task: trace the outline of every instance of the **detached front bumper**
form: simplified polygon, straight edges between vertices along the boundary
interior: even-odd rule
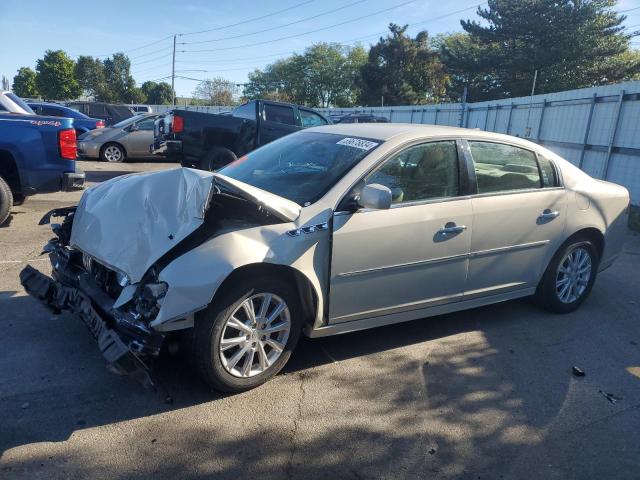
[[[156,384],[153,380],[147,360],[158,355],[164,339],[163,335],[147,328],[129,314],[113,308],[114,301],[93,282],[89,274],[73,266],[69,258],[65,257],[63,247],[51,251],[50,256],[53,267],[53,279],[29,265],[24,268],[20,274],[21,283],[27,292],[44,303],[55,312],[68,311],[76,314],[81,318],[97,341],[98,346],[105,359],[116,373],[131,375],[147,387],[155,388]]]

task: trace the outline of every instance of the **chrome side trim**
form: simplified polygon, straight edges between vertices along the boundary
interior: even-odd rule
[[[382,316],[326,325],[315,329],[305,328],[305,332],[309,337],[314,338],[347,333],[393,324],[435,316],[469,309],[497,303],[531,295],[536,292],[534,287],[509,292],[439,305]]]
[[[548,244],[551,240],[543,240],[539,241],[521,244],[490,249],[472,252],[468,255],[471,259],[476,257],[496,254],[511,251],[527,249],[540,247]]]
[[[375,267],[370,269],[360,270],[337,274],[337,278],[343,278],[357,276],[393,269],[412,267],[446,262],[461,259],[465,259],[469,256],[466,254],[461,254],[438,258],[392,265],[379,267]]]
[[[481,256],[491,255],[510,251],[521,250],[540,247],[548,244],[551,240],[542,240],[528,243],[502,247],[474,252],[443,257],[399,264],[354,271],[337,274],[337,278],[345,278],[374,273],[387,270],[412,267],[441,263],[460,259],[473,258]]]

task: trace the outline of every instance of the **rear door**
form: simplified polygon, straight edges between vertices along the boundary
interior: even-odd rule
[[[492,142],[469,140],[467,151],[472,162],[470,169],[476,176],[477,193],[472,199],[474,229],[472,237],[468,279],[465,297],[482,296],[535,287],[550,258],[562,242],[566,217],[566,201],[565,190],[561,188],[556,170],[550,161],[537,156],[535,152],[518,146]]]
[[[260,123],[259,140],[259,145],[263,145],[284,136],[294,132],[300,130],[296,116],[296,112],[293,106],[264,102],[263,105],[262,118]]]

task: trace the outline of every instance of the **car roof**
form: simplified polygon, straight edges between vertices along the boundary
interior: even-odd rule
[[[518,137],[475,129],[471,129],[447,126],[397,123],[350,123],[344,124],[340,123],[318,127],[312,127],[305,130],[368,138],[383,141],[387,141],[399,136],[420,138],[437,137],[454,137],[475,138],[487,140],[501,141],[525,145],[529,148],[538,146],[530,141]]]
[[[66,109],[70,109],[68,106],[57,103],[49,102],[26,102],[30,105],[46,106],[53,107],[58,107]]]

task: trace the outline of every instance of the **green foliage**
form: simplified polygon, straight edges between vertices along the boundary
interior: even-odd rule
[[[249,82],[244,91],[246,99],[260,98],[292,102],[312,106],[326,107],[331,106],[351,106],[355,104],[359,93],[355,85],[361,67],[366,60],[366,53],[362,47],[347,48],[338,44],[318,43],[306,49],[302,55],[294,55],[269,65],[263,70],[256,70],[249,75]]]
[[[86,95],[95,96],[106,88],[106,83],[104,66],[101,60],[88,56],[79,56],[76,62],[75,69],[75,75],[80,86]]]
[[[105,80],[104,84],[100,85],[96,93],[100,100],[107,102],[135,103],[142,98],[140,96],[140,91],[136,89],[135,82],[130,73],[130,59],[123,53],[116,53],[103,61],[104,75]]]
[[[414,39],[406,34],[407,26],[401,27],[393,23],[389,25],[390,35],[381,39],[369,51],[367,63],[362,67],[360,84],[362,88],[361,100],[364,105],[380,105],[383,96],[385,104],[398,105],[430,103],[439,101],[445,95],[446,76],[437,52],[430,47],[427,31],[421,31]]]
[[[619,81],[633,77],[640,69],[637,58],[628,59],[629,36],[624,34],[622,24],[625,18],[612,10],[616,0],[488,0],[488,6],[476,12],[485,24],[465,19],[460,23],[467,34],[456,34],[440,42],[440,53],[452,80],[453,99],[457,97],[466,83],[469,87],[469,100],[474,101],[526,95],[530,93],[534,72],[538,70],[536,93],[542,93],[572,89]]]
[[[156,105],[171,104],[173,100],[172,90],[170,85],[168,83],[164,82],[157,83],[152,81],[147,81],[142,84],[141,89],[142,93],[145,95],[146,99],[145,103],[151,105]]]
[[[47,50],[43,58],[38,60],[36,66],[37,77],[36,82],[38,90],[44,99],[55,100],[73,99],[77,97],[81,94],[82,90],[76,79],[74,69],[75,63],[63,50]]]
[[[20,97],[29,98],[37,98],[39,94],[36,81],[37,77],[36,72],[27,67],[21,67],[18,71],[17,75],[13,77],[13,92]]]
[[[206,101],[208,105],[227,106],[235,105],[234,95],[236,91],[236,86],[231,82],[221,77],[215,77],[215,78],[202,81],[196,87],[192,95],[197,99]]]

